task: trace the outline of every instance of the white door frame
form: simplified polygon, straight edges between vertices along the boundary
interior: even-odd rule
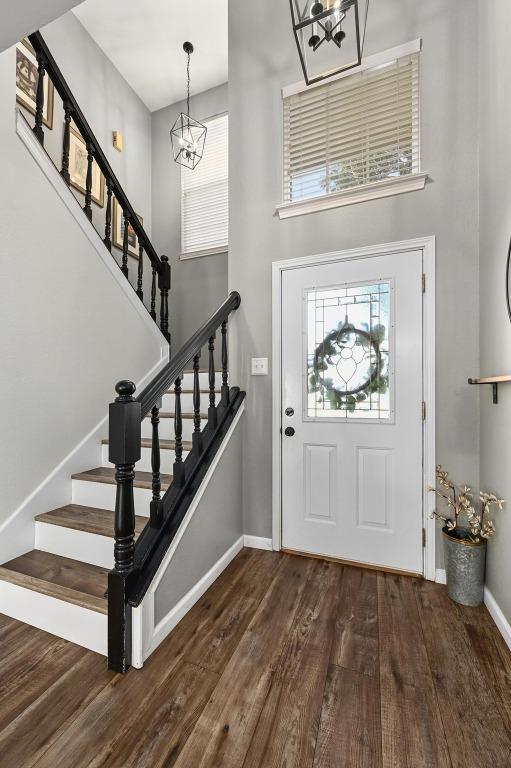
[[[281,368],[282,334],[281,309],[282,299],[282,274],[286,270],[323,264],[344,259],[354,259],[415,250],[423,250],[423,268],[427,288],[423,296],[423,395],[426,408],[426,418],[423,431],[423,526],[426,532],[424,555],[424,578],[435,581],[436,571],[435,539],[436,535],[435,521],[429,517],[434,507],[434,499],[428,488],[435,485],[436,452],[435,447],[435,236],[420,238],[286,260],[274,262],[272,266],[272,319],[273,325],[272,344],[272,546],[274,550],[281,550],[282,506],[281,478],[282,474],[281,437]]]

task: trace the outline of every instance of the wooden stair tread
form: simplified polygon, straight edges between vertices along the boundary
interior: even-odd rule
[[[99,467],[94,469],[71,475],[72,479],[109,484],[115,484],[114,471],[114,467]],[[151,490],[152,488],[152,473],[145,471],[136,471],[135,476],[134,487]],[[166,474],[161,474],[161,486],[162,490],[166,490],[170,485],[172,481],[172,475]]]
[[[32,550],[0,566],[0,579],[79,606],[101,613],[107,614],[107,601],[104,595],[106,594],[108,570],[94,565],[38,550]]]
[[[74,504],[70,504],[36,516],[35,520],[40,522],[113,538],[114,511]],[[141,516],[135,516],[135,538],[139,536],[147,522],[148,518]]]
[[[160,439],[159,441],[160,449],[171,450],[175,449],[175,440]],[[152,438],[141,438],[141,447],[146,448],[152,448]],[[192,441],[182,441],[183,450],[188,451],[192,450]],[[102,444],[109,444],[109,440],[107,438],[102,440]]]
[[[175,419],[175,413],[167,411],[159,411],[159,419],[166,418],[170,418]],[[182,413],[182,419],[188,419],[193,420],[195,414],[191,413]],[[201,413],[200,416],[201,420],[207,420],[207,413]],[[144,418],[151,419],[151,414],[149,414]]]

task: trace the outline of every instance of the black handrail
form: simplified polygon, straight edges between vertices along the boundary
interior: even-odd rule
[[[172,358],[169,362],[145,388],[137,397],[135,401],[141,405],[141,420],[147,415],[155,404],[182,373],[186,366],[192,362],[194,357],[204,346],[220,326],[223,320],[233,311],[239,308],[241,301],[240,293],[233,291],[222,305],[216,311],[193,335]]]
[[[165,267],[156,252],[143,226],[140,222],[128,198],[102,150],[100,145],[79,106],[70,88],[40,32],[36,31],[28,36],[30,42],[38,56],[43,57],[44,67],[64,103],[69,105],[72,118],[84,140],[92,146],[94,157],[106,179],[110,181],[113,192],[123,211],[127,213],[129,221],[158,275],[160,275],[165,271]]]

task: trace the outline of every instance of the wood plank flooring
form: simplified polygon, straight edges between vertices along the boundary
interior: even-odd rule
[[[473,768],[509,768],[511,764],[511,655],[484,607],[469,610],[453,604],[446,596],[445,587],[413,578],[373,572],[292,555],[244,549],[141,669],[122,676],[109,672],[100,656],[0,615],[0,768],[171,768]]]

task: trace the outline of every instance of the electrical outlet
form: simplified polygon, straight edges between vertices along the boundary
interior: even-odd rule
[[[251,369],[252,375],[268,375],[268,358],[252,358],[251,363]]]

